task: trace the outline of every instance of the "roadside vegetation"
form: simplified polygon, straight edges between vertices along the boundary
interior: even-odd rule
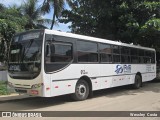
[[[43,0],[40,3],[39,0],[26,0],[19,6],[14,5],[10,6],[6,6],[0,3],[0,52],[0,61],[4,62],[8,60],[8,53],[10,46],[12,36],[19,32],[32,29],[41,29],[49,27],[51,30],[55,24],[59,23],[70,24],[69,27],[72,33],[80,34],[84,35],[113,40],[114,41],[120,41],[126,43],[144,46],[154,48],[160,52],[160,41],[159,43],[160,35],[160,0],[142,0],[144,1],[134,0],[129,1],[127,0],[123,0],[119,1],[115,0],[108,1],[102,0],[101,1],[93,0],[85,1],[87,0]],[[49,13],[53,11],[50,19],[46,19],[42,16]],[[69,7],[65,9],[67,3]]]
[[[0,81],[0,95],[9,95],[10,93],[7,88],[7,82],[5,81]]]

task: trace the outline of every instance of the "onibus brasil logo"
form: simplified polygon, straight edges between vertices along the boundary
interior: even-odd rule
[[[114,71],[118,74],[123,73],[131,73],[131,65],[116,65],[116,70]]]

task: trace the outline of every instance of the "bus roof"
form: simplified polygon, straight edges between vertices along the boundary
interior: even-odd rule
[[[99,42],[102,43],[106,43],[116,45],[129,47],[141,49],[150,50],[155,51],[155,49],[146,47],[139,46],[130,44],[128,44],[116,41],[104,39],[93,37],[81,35],[70,33],[63,32],[54,30],[45,29],[45,33],[50,34],[52,34],[62,36],[74,38],[81,39],[89,41]]]

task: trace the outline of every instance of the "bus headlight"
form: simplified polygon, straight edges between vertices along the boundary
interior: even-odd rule
[[[36,84],[32,85],[32,89],[38,88],[44,85],[42,84],[44,83],[38,83],[40,84]]]

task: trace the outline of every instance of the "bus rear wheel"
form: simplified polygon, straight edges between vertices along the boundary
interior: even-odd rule
[[[135,77],[135,81],[133,85],[132,85],[134,89],[139,89],[142,85],[142,80],[140,75],[136,75]]]
[[[77,101],[81,101],[87,99],[87,98],[89,94],[89,87],[88,83],[84,80],[79,80],[76,85],[75,89],[75,93],[74,94],[73,93],[71,97],[75,100]]]

